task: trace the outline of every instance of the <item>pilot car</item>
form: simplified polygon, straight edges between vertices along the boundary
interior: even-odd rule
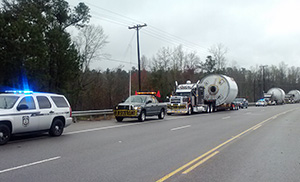
[[[117,121],[120,122],[125,118],[138,118],[138,120],[142,122],[146,120],[146,116],[153,116],[157,115],[159,119],[164,119],[166,111],[167,111],[167,105],[164,103],[159,103],[155,96],[156,92],[137,92],[137,95],[133,95],[127,98],[124,102],[117,105],[114,110],[114,114]]]
[[[72,113],[70,105],[65,97],[62,95],[50,93],[43,93],[28,91],[8,91],[0,94],[0,145],[6,144],[10,139],[12,135],[19,134],[41,131],[48,131],[50,136],[60,136],[63,132],[64,128],[68,126],[72,123],[72,119],[71,114]]]

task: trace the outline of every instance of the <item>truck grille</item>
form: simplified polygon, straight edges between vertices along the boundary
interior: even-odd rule
[[[176,98],[172,99],[171,98],[171,103],[180,103],[180,99],[176,99],[178,98],[174,99]]]
[[[118,109],[124,109],[129,110],[129,106],[128,105],[126,106],[120,105],[122,106],[118,106]]]

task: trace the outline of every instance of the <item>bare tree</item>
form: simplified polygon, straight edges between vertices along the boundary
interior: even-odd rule
[[[79,50],[82,57],[82,71],[84,72],[88,70],[90,65],[92,61],[98,60],[99,61],[100,60],[107,55],[102,51],[104,47],[108,42],[107,41],[108,36],[104,34],[104,29],[100,26],[89,25],[87,26],[81,30],[77,38],[77,42],[78,50]]]
[[[227,53],[228,49],[222,44],[218,44],[213,46],[208,50],[212,55],[212,56],[216,63],[216,69],[219,70],[217,71],[224,70],[226,66],[226,61],[225,54]]]

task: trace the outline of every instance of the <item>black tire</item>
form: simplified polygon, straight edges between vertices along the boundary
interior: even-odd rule
[[[54,137],[60,136],[63,132],[64,128],[64,124],[62,120],[58,118],[56,118],[52,123],[51,127],[49,131],[49,135],[52,136],[56,136]]]
[[[140,122],[144,122],[146,119],[146,114],[145,110],[142,110],[138,118],[138,119]]]
[[[6,125],[2,124],[0,124],[0,145],[4,145],[5,144],[9,141],[11,136],[11,132],[10,128]]]
[[[172,113],[167,113],[167,115],[172,115]]]
[[[158,116],[159,119],[164,119],[165,115],[165,113],[164,109],[161,109],[161,110]]]
[[[116,119],[118,122],[122,122],[124,118],[122,117],[116,117]]]
[[[189,105],[187,115],[191,115],[192,113],[192,107],[190,106]]]

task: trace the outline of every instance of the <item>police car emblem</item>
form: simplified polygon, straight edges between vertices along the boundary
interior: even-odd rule
[[[24,127],[27,127],[29,123],[29,116],[23,116],[22,119],[22,123]]]

